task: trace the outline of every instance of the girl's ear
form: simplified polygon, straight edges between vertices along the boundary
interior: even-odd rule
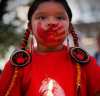
[[[69,30],[68,28],[69,34],[70,34],[72,30],[72,26],[70,22],[69,24]]]
[[[28,29],[31,33],[32,31],[33,36],[34,34],[34,33],[32,29],[32,24],[30,23],[28,23]]]
[[[32,31],[32,27],[31,23],[28,23],[28,28],[30,31],[31,33]]]

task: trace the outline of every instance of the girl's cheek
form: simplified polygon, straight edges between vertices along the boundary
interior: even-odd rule
[[[61,22],[61,23],[66,33],[66,36],[69,32],[69,23],[65,21]]]
[[[47,28],[45,20],[44,22],[42,21],[38,21],[34,23],[35,31],[36,33],[36,30],[41,23],[41,26],[45,31]]]
[[[47,23],[48,25],[47,21],[42,21],[38,23],[41,23],[41,27],[45,30],[49,29],[48,28],[48,27]]]

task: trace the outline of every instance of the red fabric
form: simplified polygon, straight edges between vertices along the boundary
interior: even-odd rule
[[[96,63],[96,61],[93,57],[89,57],[91,58],[91,61],[89,65],[88,63],[85,69],[87,74],[86,73],[87,77],[88,91],[89,96],[94,96],[94,93],[95,95],[98,91],[99,93],[99,95],[97,96],[100,96],[100,68]],[[84,71],[84,70],[83,69],[83,71]]]
[[[73,62],[72,61],[68,53],[67,48],[64,48],[63,50],[51,52],[39,53],[35,51],[34,51],[32,56],[32,60],[31,64],[27,65],[27,66],[21,69],[20,68],[20,73],[12,90],[10,96],[40,96],[39,91],[40,85],[41,87],[41,82],[48,77],[49,77],[57,81],[64,90],[66,95],[67,96],[76,96],[76,64]],[[100,68],[96,66],[96,64],[95,60],[91,57],[91,61],[89,64],[85,65],[84,64],[81,68],[82,75],[81,76],[81,96],[94,96],[94,94],[98,91],[100,91]],[[5,90],[7,90],[7,86],[11,83],[9,83],[13,74],[14,67],[9,64],[7,64],[2,75],[0,82],[0,96],[4,96]]]

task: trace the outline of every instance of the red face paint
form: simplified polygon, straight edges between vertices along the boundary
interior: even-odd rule
[[[64,29],[63,26],[59,26],[59,24],[51,24],[49,25],[48,29],[45,29],[41,26],[41,24],[38,24],[38,26],[37,26],[37,36],[39,40],[43,45],[47,47],[55,47],[62,43],[65,37],[65,30],[62,31],[60,31],[62,28]],[[59,26],[59,27],[58,26]]]

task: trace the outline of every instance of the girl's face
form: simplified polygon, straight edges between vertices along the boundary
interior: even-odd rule
[[[69,21],[67,13],[65,9],[62,4],[56,2],[50,1],[48,2],[44,2],[39,5],[37,9],[32,16],[31,25],[32,31],[37,41],[37,44],[44,47],[49,48],[54,48],[58,47],[62,45],[65,38],[68,34],[69,26]]]

